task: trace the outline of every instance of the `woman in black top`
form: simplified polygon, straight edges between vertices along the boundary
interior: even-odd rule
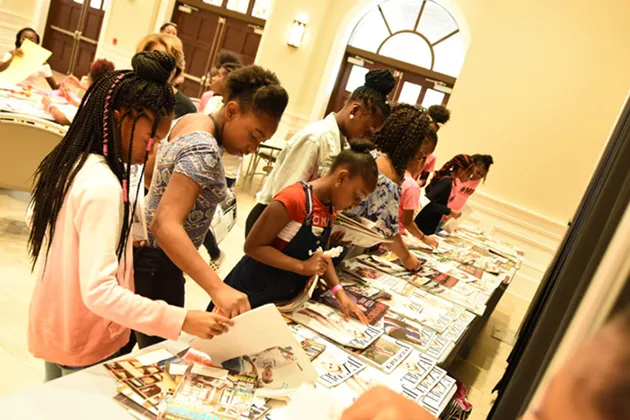
[[[460,212],[449,208],[448,203],[452,198],[453,187],[455,183],[462,182],[466,182],[471,176],[474,164],[472,158],[468,155],[461,154],[456,156],[447,163],[441,170],[436,172],[431,182],[426,189],[426,195],[430,202],[420,212],[414,220],[419,229],[426,235],[431,235],[436,233],[442,219],[457,218],[461,216]]]

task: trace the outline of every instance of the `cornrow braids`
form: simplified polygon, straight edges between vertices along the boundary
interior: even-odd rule
[[[382,128],[375,136],[375,143],[378,149],[389,157],[398,176],[403,177],[410,160],[415,158],[430,130],[431,119],[428,115],[414,106],[407,104],[399,104],[394,106],[391,115],[386,119]]]
[[[359,87],[353,91],[347,102],[359,101],[373,114],[378,114],[382,115],[383,119],[387,118],[390,114],[391,110],[388,96],[395,86],[396,80],[390,70],[385,69],[383,70],[372,70],[367,73],[365,77],[365,81],[364,85]]]
[[[474,165],[473,158],[469,155],[464,154],[460,154],[455,156],[450,160],[443,165],[439,170],[435,172],[434,176],[429,184],[426,189],[428,193],[434,186],[438,181],[446,177],[452,177],[454,172],[460,171],[464,171],[469,169]]]
[[[137,53],[132,60],[133,71],[115,71],[104,74],[93,83],[84,96],[74,120],[63,139],[41,162],[35,173],[35,183],[31,204],[33,209],[32,228],[29,236],[28,249],[34,267],[40,255],[44,242],[48,238],[47,254],[54,236],[57,218],[74,179],[87,160],[89,154],[103,155],[109,167],[120,181],[123,188],[124,216],[117,251],[119,261],[123,256],[130,230],[130,207],[128,189],[130,174],[133,138],[137,121],[142,116],[152,115],[154,119],[151,137],[155,135],[158,125],[163,118],[171,118],[174,104],[174,94],[167,82],[175,66],[175,59],[167,53],[155,51]],[[126,164],[122,151],[122,122],[134,112],[138,113],[133,122],[129,149]],[[117,122],[114,117],[114,111],[124,112]],[[145,162],[150,149],[146,149]]]

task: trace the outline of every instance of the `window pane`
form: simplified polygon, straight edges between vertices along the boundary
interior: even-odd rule
[[[422,86],[406,81],[405,81],[401,90],[399,97],[397,101],[403,103],[407,103],[412,105],[416,105],[419,97],[422,90]]]
[[[221,7],[223,3],[223,0],[202,0],[203,3],[210,4],[219,7]]]
[[[101,8],[101,0],[90,0],[90,7],[98,10],[99,9]]]
[[[414,26],[416,21],[422,4],[422,0],[390,0],[381,4],[381,8],[389,26],[393,33],[403,30],[414,30]]]
[[[431,69],[431,51],[429,45],[419,35],[411,33],[400,33],[387,40],[379,52],[382,55],[422,67],[427,69]]]
[[[458,29],[456,22],[446,10],[432,1],[427,1],[424,8],[418,28],[418,32],[422,33],[432,44],[452,32]]]
[[[268,17],[271,10],[272,4],[272,0],[255,0],[252,12],[252,16],[258,18],[266,20]]]
[[[249,4],[249,0],[228,0],[227,7],[227,9],[246,14],[248,9]]]
[[[369,71],[367,68],[356,65],[352,65],[352,68],[345,89],[348,92],[353,92],[357,88],[364,85],[365,81],[365,76]]]
[[[389,36],[389,33],[380,13],[377,8],[374,8],[362,18],[355,28],[350,38],[349,45],[358,48],[375,53],[380,45],[387,36]]]
[[[438,105],[442,104],[443,98],[444,100],[445,93],[431,89],[427,89],[427,92],[426,92],[422,102],[422,107],[427,108],[433,105]]]
[[[73,0],[73,2],[79,4],[83,4],[84,1],[82,0]]]
[[[462,38],[460,33],[457,33],[434,47],[435,61],[433,70],[455,77],[457,77],[459,74],[463,65],[465,54]]]

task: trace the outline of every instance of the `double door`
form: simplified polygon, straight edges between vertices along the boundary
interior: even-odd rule
[[[80,77],[88,73],[90,65],[94,59],[105,11],[106,0],[52,0],[48,16],[43,42],[43,47],[53,52],[48,62],[54,70],[67,74],[74,74]]]
[[[210,71],[215,64],[219,54],[223,52],[230,52],[236,55],[244,65],[253,64],[258,48],[263,28],[244,21],[183,3],[177,2],[172,20],[178,25],[178,35],[183,43],[186,60],[185,81],[181,89],[188,97],[199,97],[205,91],[209,89],[210,79]]]
[[[443,82],[435,80],[413,72],[404,70],[376,61],[372,61],[354,54],[347,54],[341,67],[334,91],[329,102],[327,113],[337,111],[341,109],[355,89],[363,85],[368,71],[376,69],[391,69],[396,79],[396,85],[388,97],[391,103],[402,102],[427,107],[437,104],[447,104],[452,87]]]

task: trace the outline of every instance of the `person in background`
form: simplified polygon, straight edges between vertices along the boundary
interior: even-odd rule
[[[176,119],[188,114],[197,112],[197,109],[192,101],[184,94],[174,86],[177,80],[183,73],[186,65],[182,43],[180,39],[175,36],[166,34],[151,34],[144,37],[137,46],[136,51],[161,51],[166,52],[174,56],[177,64],[175,72],[170,82],[173,87],[176,103],[175,102],[174,114]]]
[[[243,65],[236,55],[229,52],[221,52],[218,56],[216,65],[210,71],[206,76],[210,78],[210,81],[215,76],[219,69],[229,64],[237,65],[239,67]],[[215,92],[211,89],[208,91],[203,93],[200,99],[199,110],[200,112],[204,112],[206,106],[209,100],[214,96]]]
[[[279,155],[274,167],[257,197],[257,202],[247,218],[245,231],[246,237],[258,218],[277,193],[287,186],[300,181],[308,182],[327,174],[334,157],[349,146],[348,141],[357,138],[371,138],[382,125],[390,113],[390,104],[387,96],[395,86],[396,81],[390,70],[370,70],[365,77],[365,84],[354,91],[350,96],[344,107],[337,113],[331,113],[323,120],[310,124],[293,136]]]
[[[233,71],[242,67],[240,63],[229,62],[222,65],[212,78],[210,87],[215,94],[206,104],[203,113],[208,115],[219,111],[224,105],[223,99],[229,96],[227,85],[227,76]],[[242,156],[232,155],[225,150],[223,150],[222,161],[225,174],[227,187],[234,190],[240,170],[242,162]],[[218,271],[224,255],[221,251],[211,229],[209,230],[203,243],[209,254],[210,258],[210,264],[214,271]]]
[[[624,420],[628,418],[627,398],[630,393],[630,349],[627,344],[630,340],[630,310],[627,308],[602,327],[598,332],[586,339],[553,376],[536,407],[532,407],[521,419],[528,420],[568,419],[575,420]],[[418,404],[386,387],[378,386],[366,392],[344,411],[341,420],[427,420],[435,418]]]
[[[347,212],[348,216],[359,216],[364,217],[376,223],[375,229],[385,237],[394,240],[390,247],[407,270],[416,270],[420,268],[420,263],[403,242],[399,229],[399,212],[401,193],[401,188],[407,168],[413,159],[423,160],[434,151],[437,140],[437,136],[432,126],[430,116],[416,107],[408,104],[398,104],[393,108],[392,112],[374,138],[377,150],[372,152],[379,170],[379,177],[376,189],[372,194],[357,207]]]
[[[69,126],[77,113],[83,95],[95,81],[103,75],[116,69],[114,63],[105,59],[100,59],[94,61],[90,66],[90,70],[83,84],[74,76],[69,76],[60,84],[59,95],[68,101],[68,104],[53,104],[49,95],[42,96],[42,103],[46,112],[49,113],[58,124]],[[80,97],[72,92],[69,86],[75,87],[82,93]]]
[[[114,357],[129,339],[129,328],[177,340],[181,331],[206,338],[225,332],[231,321],[222,315],[175,307],[134,294],[132,245],[129,237],[133,206],[127,190],[130,164],[143,163],[153,145],[167,134],[172,120],[173,94],[167,82],[176,63],[170,55],[158,52],[146,53],[135,54],[132,60],[133,71],[111,72],[101,76],[87,92],[83,105],[63,139],[42,161],[35,174],[36,180],[29,212],[31,229],[27,248],[37,277],[30,306],[28,332],[29,351],[36,357],[46,360],[45,377],[48,381]]]
[[[176,24],[172,22],[166,22],[160,27],[160,31],[158,31],[162,34],[171,35],[177,37],[178,35],[177,24]]]
[[[5,53],[0,62],[0,73],[8,68],[15,57],[21,57],[23,54],[21,47],[24,41],[28,39],[34,43],[39,45],[41,39],[34,29],[27,27],[20,30],[16,35],[15,46],[16,48],[12,51]],[[59,84],[54,77],[52,70],[49,64],[43,63],[41,67],[35,73],[31,75],[20,84],[36,84],[39,78],[41,77],[45,78],[51,89],[55,90],[59,88]]]
[[[342,288],[331,259],[317,249],[328,249],[331,230],[338,211],[357,205],[374,191],[378,177],[378,169],[369,151],[373,146],[369,141],[353,142],[352,149],[343,151],[336,157],[328,174],[307,184],[302,181],[285,188],[276,195],[254,226],[244,245],[245,255],[225,279],[225,283],[247,294],[252,308],[271,303],[286,303],[298,297],[313,276],[321,276],[337,299],[345,316],[355,315],[359,320],[368,323],[363,314]],[[211,302],[208,311],[215,309]]]
[[[475,154],[470,157],[473,163],[473,168],[469,180],[457,185],[453,196],[448,203],[448,207],[459,212],[461,212],[467,201],[474,192],[482,180],[485,182],[490,166],[494,163],[491,155]],[[447,167],[448,163],[443,166]]]
[[[134,259],[136,287],[139,294],[154,299],[161,299],[183,308],[185,297],[184,271],[207,292],[222,314],[232,318],[250,309],[247,296],[225,284],[203,259],[197,250],[209,230],[217,205],[223,201],[227,192],[225,177],[221,161],[222,148],[232,155],[244,155],[254,152],[260,143],[271,137],[275,132],[288,101],[288,95],[275,74],[257,66],[248,66],[232,72],[227,80],[228,94],[225,105],[218,111],[210,115],[199,113],[186,115],[173,126],[167,142],[163,142],[158,149],[154,173],[161,175],[153,178],[146,202],[146,216],[149,238],[146,246],[135,248]],[[137,338],[141,349],[162,339],[138,333]]]
[[[426,235],[431,235],[437,232],[442,221],[452,218],[458,218],[462,215],[460,211],[451,209],[449,206],[450,201],[455,197],[455,193],[463,184],[469,180],[473,171],[473,161],[470,155],[459,154],[450,160],[438,171],[437,171],[426,189],[426,196],[430,201],[418,214],[415,219],[415,223],[420,230]]]
[[[401,194],[399,210],[399,230],[401,234],[408,233],[430,246],[437,247],[438,243],[436,239],[424,234],[417,226],[414,221],[414,216],[420,205],[421,188],[416,179],[418,173],[422,170],[425,160],[416,158],[411,160],[407,167],[401,187]],[[431,129],[426,137],[426,142],[433,143],[434,150],[438,141],[436,132]]]
[[[442,125],[446,124],[450,118],[450,111],[443,105],[433,105],[428,108],[428,112],[431,117],[433,127],[437,133]],[[428,178],[435,168],[435,164],[437,157],[434,152],[427,157],[423,168],[417,180],[420,187],[426,185]]]

